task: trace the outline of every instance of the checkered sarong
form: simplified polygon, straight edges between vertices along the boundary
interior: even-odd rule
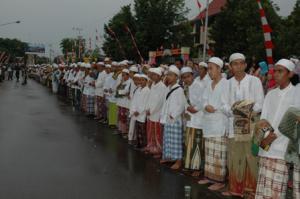
[[[205,138],[205,161],[204,176],[209,179],[218,182],[224,182],[226,177],[227,155],[227,138],[221,137],[217,137],[215,138]]]
[[[168,123],[164,125],[163,140],[163,160],[181,160],[183,155],[183,132],[182,125],[180,121],[177,121],[173,123]]]
[[[147,140],[146,127],[146,123],[141,123],[143,122],[136,121],[135,124],[135,129],[134,127],[135,134],[137,137],[137,147],[142,148],[146,147],[147,145]]]
[[[255,198],[258,199],[284,199],[286,196],[288,177],[288,168],[285,161],[283,160],[262,157],[260,158],[259,173],[256,192]]]
[[[296,165],[295,163],[293,173],[293,198],[300,198],[300,165]]]
[[[95,100],[94,96],[91,96],[87,95],[86,102],[86,113],[91,115],[94,114],[95,110],[94,107],[95,109],[94,104],[95,106],[94,98]]]
[[[107,119],[107,107],[105,97],[97,96],[96,99],[97,112],[95,113],[97,113],[97,117],[100,119],[108,120]]]

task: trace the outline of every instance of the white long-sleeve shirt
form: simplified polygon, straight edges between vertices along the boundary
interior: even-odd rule
[[[113,73],[109,73],[106,77],[104,82],[103,89],[103,90],[107,90],[107,92],[104,92],[104,94],[106,98],[109,102],[115,103],[116,101],[115,95],[116,93],[116,89],[115,91],[116,86],[115,86],[117,81],[113,78]],[[113,91],[111,92],[113,93],[109,93],[109,90]]]
[[[83,94],[91,96],[94,96],[95,94],[95,87],[91,85],[90,84],[95,82],[94,78],[93,78],[89,75],[87,75],[84,80],[84,85]]]
[[[105,80],[108,74],[107,74],[105,70],[103,70],[100,74],[99,72],[97,79],[95,83],[95,95],[98,96],[103,97],[104,95],[104,91],[103,87],[105,82]]]
[[[203,114],[202,105],[203,101],[202,99],[205,89],[207,86],[206,82],[204,81],[201,82],[201,81],[195,79],[192,84],[188,88],[188,92],[189,96],[188,97],[190,104],[188,104],[186,108],[189,106],[193,106],[198,112],[193,114],[189,112],[186,109],[186,113],[187,113],[191,116],[190,121],[187,121],[187,127],[195,128],[198,129],[202,129],[203,127]]]
[[[131,85],[131,81],[129,78],[128,80],[122,83],[122,85],[125,87],[122,89],[117,89],[116,92],[118,92],[118,95],[124,95],[118,98],[117,99],[117,105],[121,107],[127,108],[128,109],[130,108],[130,104],[129,97]]]
[[[204,92],[203,97],[203,107],[204,111],[203,118],[203,136],[208,138],[209,137],[221,137],[225,135],[225,134],[228,130],[228,114],[226,111],[226,107],[228,106],[229,100],[229,88],[228,86],[229,82],[224,78],[222,78],[215,86],[214,90],[211,84],[207,86]],[[204,110],[207,105],[209,105],[213,106],[216,111],[214,113],[210,113]]]
[[[83,81],[85,76],[85,72],[80,70],[80,71],[77,72],[74,79],[73,78],[73,83],[76,84],[78,85],[74,85],[74,86],[73,88],[81,90],[83,86]]]
[[[133,95],[133,101],[131,105],[130,111],[130,115],[137,121],[144,123],[146,119],[146,110],[147,104],[145,103],[147,100],[149,96],[150,90],[146,85],[144,88],[138,88]],[[135,116],[134,115],[135,112],[138,112],[139,114],[137,117]]]
[[[254,102],[254,105],[253,110],[256,112],[261,112],[264,100],[264,92],[261,80],[254,76],[246,74],[246,75],[239,83],[233,76],[229,81],[229,106],[227,106],[227,108],[226,112],[229,113],[229,137],[232,138],[234,137],[234,129],[233,124],[234,118],[231,109],[232,106],[235,102],[243,100],[249,100]]]
[[[262,112],[261,119],[266,119],[271,125],[274,129],[274,133],[278,136],[273,142],[270,147],[268,151],[266,151],[260,148],[259,151],[259,156],[277,159],[284,159],[289,140],[286,136],[282,135],[278,129],[279,123],[280,125],[281,120],[288,109],[289,108],[295,106],[299,106],[299,93],[297,93],[297,89],[291,84],[284,89],[277,88],[270,91],[266,96],[263,106]]]
[[[150,114],[148,117],[149,120],[153,122],[159,122],[161,110],[162,109],[165,98],[167,92],[167,88],[163,82],[161,81],[160,80],[157,84],[153,83],[151,86],[150,93],[146,103],[147,105],[147,110],[151,111],[150,112]]]
[[[181,123],[182,117],[182,113],[184,112],[187,102],[184,93],[183,89],[181,88],[179,84],[176,84],[170,87],[169,87],[168,91],[166,95],[164,103],[162,108],[160,122],[163,124],[169,123],[173,123],[177,121],[180,121]],[[175,90],[169,95],[168,100],[167,97],[168,93],[173,89],[177,87],[179,87],[179,88]]]

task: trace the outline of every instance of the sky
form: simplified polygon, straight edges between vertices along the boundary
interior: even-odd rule
[[[103,35],[103,27],[113,15],[117,13],[122,5],[133,4],[133,0],[50,0],[0,0],[0,24],[21,20],[21,24],[13,24],[0,27],[0,37],[9,38],[16,38],[26,42],[37,43],[43,43],[46,47],[46,54],[48,54],[50,46],[52,46],[55,55],[60,54],[59,43],[62,38],[71,37],[76,37],[79,32],[72,29],[77,28],[83,29],[81,33],[85,39],[90,37],[94,40],[96,33],[96,29],[98,29],[98,34]],[[273,0],[280,8],[279,14],[282,16],[288,16],[293,9],[296,0]],[[195,0],[186,0],[186,6],[191,9],[188,17],[191,18],[195,17],[199,11]],[[199,0],[204,8],[206,0]],[[103,39],[100,38],[100,46]]]

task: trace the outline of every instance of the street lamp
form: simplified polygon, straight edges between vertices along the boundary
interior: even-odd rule
[[[19,20],[17,21],[11,22],[0,24],[0,27],[12,24],[18,24],[22,22]]]

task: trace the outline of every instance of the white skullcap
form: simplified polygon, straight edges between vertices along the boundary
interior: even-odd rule
[[[131,66],[129,69],[129,71],[134,72],[138,73],[136,72],[138,72],[138,68],[135,66]]]
[[[111,58],[107,57],[103,60],[106,61],[110,61],[110,59]]]
[[[217,65],[221,68],[223,67],[224,63],[220,58],[216,57],[213,57],[209,59],[208,62],[209,63],[213,63]]]
[[[181,75],[183,75],[185,73],[193,73],[193,70],[189,67],[183,67],[181,70]]]
[[[178,68],[174,65],[172,65],[170,66],[168,71],[173,73],[177,75],[178,76],[180,76],[180,72]]]
[[[125,73],[129,74],[129,70],[128,69],[124,69],[123,68],[122,73]]]
[[[112,65],[117,66],[118,64],[118,62],[114,61],[113,60]]]
[[[90,63],[86,63],[85,66],[85,68],[91,68],[91,64]]]
[[[229,60],[229,64],[230,63],[236,60],[241,60],[245,61],[246,59],[246,58],[243,54],[239,53],[234,53],[230,56]]]
[[[162,75],[162,70],[159,68],[149,68],[152,70],[150,72],[154,73],[160,76]]]
[[[110,64],[106,64],[105,67],[106,68],[111,68],[111,65]]]
[[[149,79],[147,75],[144,74],[140,74],[140,78],[143,78],[147,80]]]
[[[76,64],[80,66],[80,65],[83,63],[79,62]]]
[[[287,59],[281,59],[274,65],[279,65],[284,67],[290,71],[293,72],[296,66],[293,62]]]
[[[136,75],[135,73],[133,77],[140,78],[140,74],[137,73]]]
[[[58,65],[54,63],[53,66],[54,68],[58,68]]]
[[[86,67],[86,62],[85,64],[84,62],[80,64],[80,67]]]
[[[202,66],[206,68],[208,67],[207,63],[203,62],[201,62],[197,65]]]
[[[104,62],[98,62],[97,65],[105,66],[103,65],[105,65]]]

